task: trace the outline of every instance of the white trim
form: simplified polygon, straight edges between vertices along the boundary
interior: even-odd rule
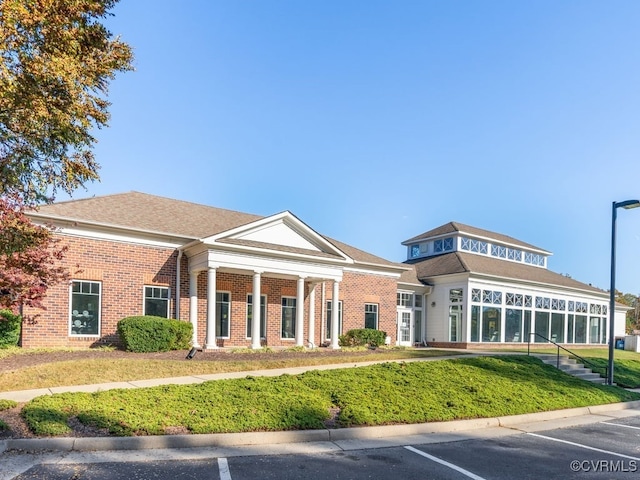
[[[333,253],[341,257],[350,264],[353,260],[349,256],[316,232],[311,228],[288,211],[283,212],[267,217],[258,220],[202,239],[206,243],[214,243],[218,240],[226,238],[236,239],[243,236],[256,232],[268,226],[283,223],[306,240],[311,244],[321,247],[317,250],[324,252]]]
[[[279,337],[281,341],[291,342],[295,342],[296,338],[295,331],[293,337],[282,337],[283,327],[283,308],[286,308],[282,303],[282,299],[291,299],[297,302],[295,308],[296,309],[295,314],[292,320],[292,324],[295,330],[296,324],[296,318],[298,306],[297,298],[294,296],[285,295],[281,295],[280,306],[280,322]]]
[[[260,340],[265,340],[267,331],[267,324],[268,302],[268,298],[266,294],[260,293],[260,298],[265,297],[265,314],[264,318],[261,317],[260,322],[264,321],[265,327],[265,336],[260,335]],[[248,311],[249,303],[248,296],[253,296],[253,292],[249,292],[246,294],[245,315],[245,335],[246,333],[248,318]],[[252,339],[251,335],[244,337],[248,340]]]
[[[154,299],[156,298],[152,297],[146,297],[146,288],[155,288],[166,289],[168,292],[168,296],[166,300],[167,302],[167,316],[163,318],[171,318],[171,313],[170,309],[171,303],[171,290],[170,286],[162,285],[158,285],[142,284],[142,314],[146,316],[147,315],[146,310],[146,302],[147,298]],[[164,300],[166,299],[160,298],[156,300]]]
[[[54,231],[56,235],[64,235],[72,237],[109,241],[154,247],[168,248],[175,249],[180,247],[184,244],[177,241],[167,241],[138,237],[131,235],[83,230],[79,228],[58,227],[58,231]]]
[[[214,308],[216,309],[216,328],[219,324],[222,332],[222,321],[223,321],[222,317],[217,318],[217,294],[228,294],[229,296],[228,309],[229,307],[228,316],[228,330],[229,336],[218,336],[215,331],[216,339],[230,339],[232,314],[232,292],[225,290],[217,290],[215,293],[215,304]]]

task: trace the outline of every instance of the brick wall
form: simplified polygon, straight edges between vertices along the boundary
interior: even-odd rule
[[[69,247],[65,260],[73,280],[88,280],[101,282],[101,320],[100,337],[69,336],[70,294],[69,284],[51,286],[45,301],[46,310],[25,309],[26,314],[35,318],[35,323],[25,323],[23,330],[23,347],[63,346],[68,347],[119,343],[116,331],[117,322],[126,316],[143,314],[143,285],[169,286],[171,292],[170,317],[175,316],[177,250],[169,248],[145,246],[118,242],[63,236],[63,240]],[[343,302],[343,331],[364,327],[364,303],[374,303],[378,305],[379,328],[396,340],[396,283],[391,277],[345,272],[340,288],[340,298]],[[253,293],[253,276],[218,271],[216,276],[217,292],[230,292],[230,321],[229,338],[216,340],[220,347],[247,347],[252,342],[246,337],[247,295]],[[294,279],[269,278],[266,273],[261,280],[261,293],[267,297],[267,322],[266,345],[277,347],[295,345],[295,339],[281,339],[281,306],[282,296],[296,297],[297,283]],[[331,299],[333,282],[325,281],[325,304],[322,299],[322,283],[315,284],[315,337],[310,339],[308,333],[309,298],[310,284],[305,282],[304,321],[304,345],[311,339],[317,346],[324,340],[323,323],[326,301]],[[204,346],[206,342],[207,286],[207,274],[205,270],[198,275],[198,342]],[[188,261],[185,255],[181,263],[180,302],[180,320],[189,321],[189,284]]]
[[[34,318],[36,323],[26,322],[23,326],[23,347],[58,346],[68,347],[118,343],[116,332],[117,322],[124,317],[143,314],[143,284],[170,286],[172,294],[175,289],[176,253],[172,248],[151,247],[125,243],[66,236],[62,236],[64,243],[69,246],[64,262],[68,265],[72,280],[88,280],[102,282],[101,315],[101,337],[69,336],[70,294],[70,287],[68,283],[50,286],[44,304],[47,310],[25,309],[25,314]]]

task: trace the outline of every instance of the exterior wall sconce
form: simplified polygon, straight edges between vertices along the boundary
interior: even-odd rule
[[[431,307],[435,307],[436,306],[436,302],[434,301],[431,302]]]

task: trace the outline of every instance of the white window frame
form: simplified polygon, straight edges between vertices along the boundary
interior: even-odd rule
[[[295,341],[296,332],[295,331],[296,327],[297,313],[297,308],[300,308],[297,304],[297,297],[287,296],[281,296],[280,309],[280,339],[284,341]],[[282,334],[283,334],[284,308],[291,308],[293,307],[283,305],[283,299],[293,300],[295,304],[293,308],[292,329],[292,337],[283,337]]]
[[[101,327],[101,304],[103,290],[101,281],[73,279],[69,285],[69,300],[68,323],[68,333],[69,337],[89,337],[96,338],[100,337]],[[88,308],[86,316],[83,312],[77,312],[73,308],[73,287],[75,283],[81,283],[97,284],[100,292],[96,295],[97,301],[96,309],[91,309],[91,311],[97,312],[97,333],[90,333],[74,332],[74,328],[82,328],[81,326],[75,327],[75,322],[80,322],[87,321],[83,317],[87,317],[87,319],[91,320]]]
[[[171,293],[170,287],[166,286],[152,285],[143,285],[143,315],[149,315],[147,312],[147,299],[156,300],[166,300],[167,308],[167,314],[164,318],[170,318],[171,311],[170,307]],[[151,297],[147,297],[146,292],[146,288],[165,290],[167,291],[167,295],[166,299],[164,298]]]
[[[264,297],[264,311],[263,313],[261,309],[261,317],[260,321],[261,323],[261,328],[264,324],[264,337],[261,333],[260,338],[262,339],[266,339],[267,327],[267,316],[268,306],[267,295],[260,294],[261,304]],[[253,302],[249,303],[249,297],[253,297],[252,292],[247,294],[245,319],[247,324],[247,332],[251,332],[251,326],[249,322],[249,309],[250,305],[253,309]],[[248,339],[252,338],[250,333],[245,337]]]
[[[331,316],[332,314],[332,309],[330,316],[329,304],[331,304],[331,309],[333,306],[332,300],[326,300],[325,308],[326,322],[325,334],[326,334],[325,340],[331,340],[331,328],[329,328],[330,324],[332,320]],[[339,299],[338,304],[338,335],[342,335],[343,323],[343,301]]]
[[[374,330],[379,330],[379,304],[377,303],[365,303],[364,306],[364,322],[363,328],[368,328],[366,323],[367,313],[375,313],[375,326]],[[367,306],[375,306],[375,312],[371,312],[367,311]]]
[[[221,339],[229,339],[231,330],[232,308],[232,295],[230,291],[216,291],[216,299],[215,303],[216,313],[216,328],[220,325],[220,330],[222,333],[222,319],[219,311],[218,310],[218,299],[217,301],[218,294],[228,294],[229,298],[228,303],[228,336],[218,336],[216,330],[216,338]],[[219,302],[222,303],[227,303],[225,302]]]

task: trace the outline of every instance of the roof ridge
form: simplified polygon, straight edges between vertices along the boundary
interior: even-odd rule
[[[454,253],[463,267],[465,271],[470,272],[471,272],[471,269],[461,256],[458,251],[456,251],[452,253]]]

